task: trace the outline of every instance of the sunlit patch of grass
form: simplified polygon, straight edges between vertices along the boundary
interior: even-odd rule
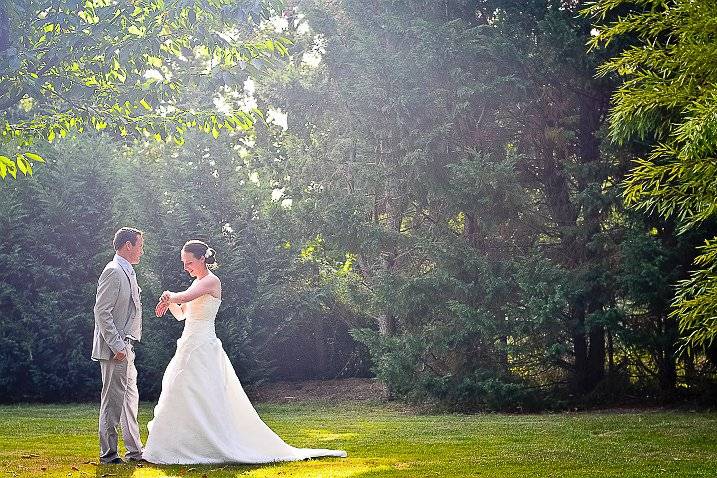
[[[129,465],[121,466],[101,466],[97,472],[98,477],[102,475],[131,478],[159,478],[208,476],[217,477],[232,477],[267,478],[276,476],[298,478],[351,478],[377,472],[389,471],[394,468],[390,465],[373,463],[363,460],[322,459],[278,464],[260,465],[228,465],[222,466],[212,465],[160,466],[149,464],[133,469],[128,469]]]
[[[163,470],[158,468],[154,468],[150,466],[145,467],[137,468],[136,467],[131,476],[133,478],[162,478],[172,476],[168,474]]]
[[[306,430],[305,435],[314,441],[326,442],[339,440],[346,441],[354,438],[358,435],[355,433],[336,433],[329,430],[319,429],[321,430]]]
[[[328,464],[314,461],[294,463],[281,466],[281,469],[267,467],[257,469],[242,473],[236,476],[256,478],[265,478],[276,477],[279,473],[282,477],[305,478],[348,478],[365,475],[371,472],[379,472],[391,469],[386,465],[367,464],[364,460],[343,460],[343,463],[338,461]]]
[[[0,406],[0,478],[53,477],[71,478],[112,476],[117,478],[208,477],[224,478],[309,477],[362,478],[401,477],[409,478],[473,476],[495,478],[520,477],[550,478],[558,476],[585,478],[616,476],[621,478],[686,477],[717,477],[717,413],[659,412],[558,414],[546,415],[419,415],[396,409],[394,405],[350,403],[335,404],[313,403],[259,404],[258,410],[263,419],[287,442],[297,447],[346,449],[349,458],[329,458],[266,465],[140,466],[131,464],[98,466],[97,405],[36,405]],[[146,422],[152,415],[152,404],[142,404],[140,415],[143,435],[146,439]]]

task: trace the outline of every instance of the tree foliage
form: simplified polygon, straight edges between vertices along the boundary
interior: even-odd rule
[[[219,110],[211,104],[194,104],[186,93],[201,85],[214,91],[216,96],[253,75],[259,75],[287,53],[288,39],[276,37],[258,28],[259,22],[281,9],[281,3],[249,0],[198,0],[175,2],[160,0],[111,1],[107,0],[22,0],[3,4],[0,10],[7,32],[0,43],[0,128],[4,143],[13,140],[26,147],[35,137],[51,141],[74,131],[106,131],[118,138],[150,138],[181,143],[187,130],[193,127],[217,137],[221,131],[248,130],[262,112],[237,109]],[[19,152],[16,157],[3,156],[0,160],[0,177],[32,172],[30,161],[42,160],[36,153]]]
[[[467,406],[495,405],[503,390],[525,390],[521,400],[538,404],[536,391],[566,382],[581,395],[604,378],[606,321],[615,291],[602,286],[611,280],[606,261],[616,250],[600,224],[609,214],[617,191],[604,185],[617,166],[600,155],[597,135],[609,90],[606,83],[592,78],[595,59],[585,57],[584,42],[589,23],[574,20],[572,12],[537,1],[517,6],[507,2],[458,2],[450,6],[377,1],[368,6],[354,2],[304,2],[299,4],[315,34],[321,34],[327,46],[318,67],[298,65],[264,88],[274,104],[285,104],[293,122],[282,143],[279,182],[309,229],[318,229],[336,259],[347,253],[356,257],[349,277],[355,309],[364,317],[364,326],[354,334],[371,348],[376,373],[400,395],[437,397]]]
[[[628,37],[633,42],[599,68],[600,75],[614,74],[623,80],[613,96],[613,105],[610,115],[610,132],[613,139],[621,143],[636,137],[651,143],[649,154],[637,161],[629,176],[625,197],[627,203],[641,210],[654,211],[665,217],[675,216],[683,233],[714,217],[717,210],[717,197],[714,186],[717,180],[717,87],[717,73],[713,67],[714,52],[717,47],[717,3],[707,0],[657,0],[627,1],[603,0],[594,3],[583,12],[596,20],[598,32],[589,42],[594,49]],[[679,318],[681,328],[689,334],[687,344],[696,348],[711,344],[717,334],[717,239],[705,241],[695,262],[696,269],[689,278],[681,282],[673,304],[673,316]],[[615,18],[615,11],[627,12]]]
[[[591,22],[574,17],[578,6],[561,2],[456,2],[449,5],[382,1],[372,3],[304,1],[298,5],[313,30],[302,41],[322,52],[319,63],[299,63],[261,82],[256,90],[289,113],[290,128],[273,147],[273,179],[307,229],[320,231],[326,256],[332,257],[347,308],[357,311],[359,321],[354,336],[370,348],[375,373],[397,394],[418,399],[437,398],[461,407],[537,407],[544,396],[604,401],[628,385],[670,391],[685,377],[673,372],[680,366],[674,354],[675,332],[659,305],[644,314],[647,298],[622,285],[645,280],[636,269],[618,267],[626,257],[638,262],[654,260],[623,243],[632,226],[644,237],[650,228],[622,210],[619,185],[635,146],[618,149],[604,141],[603,120],[608,110],[612,79],[593,76],[605,52],[584,53]],[[684,268],[652,267],[656,282],[684,279]],[[338,275],[344,255],[354,257],[349,274]],[[671,229],[659,233],[659,240],[671,241]]]
[[[136,269],[142,292],[144,314],[143,341],[137,346],[140,391],[145,400],[159,395],[162,374],[175,349],[183,324],[168,315],[157,319],[152,312],[161,291],[186,289],[191,280],[183,271],[179,251],[188,239],[204,239],[218,251],[219,268],[215,271],[223,283],[223,303],[217,319],[217,333],[244,384],[281,379],[331,379],[341,376],[359,376],[367,374],[366,350],[351,339],[346,314],[341,315],[329,290],[314,287],[320,276],[316,262],[301,257],[303,235],[282,207],[271,200],[272,189],[250,182],[250,170],[226,138],[215,139],[197,132],[188,132],[185,147],[155,143],[130,148],[117,156],[117,144],[106,137],[91,134],[64,138],[41,150],[51,164],[45,171],[23,182],[9,182],[0,187],[0,198],[11,214],[0,219],[0,367],[0,402],[37,400],[48,401],[86,400],[97,396],[100,389],[98,365],[89,359],[92,341],[94,296],[99,273],[113,254],[111,241],[114,231],[125,224],[140,228],[145,232],[145,254]]]
[[[592,26],[588,19],[576,17],[577,2],[492,0],[441,2],[303,0],[271,21],[271,35],[287,38],[293,45],[283,69],[272,69],[244,84],[244,76],[227,77],[229,109],[268,112],[249,129],[211,136],[187,129],[184,143],[141,141],[128,145],[122,136],[101,133],[34,143],[53,165],[27,181],[2,183],[0,198],[16,220],[0,221],[0,381],[26,398],[51,399],[46,390],[96,394],[97,378],[86,361],[75,375],[45,358],[43,346],[79,365],[91,334],[91,301],[97,275],[109,255],[107,240],[116,226],[131,224],[146,230],[146,254],[138,270],[148,312],[158,291],[186,286],[176,253],[189,238],[207,239],[219,253],[224,299],[217,323],[218,333],[241,376],[248,381],[366,375],[369,367],[396,397],[445,403],[454,409],[542,409],[702,394],[712,382],[717,348],[679,357],[674,353],[682,333],[669,311],[674,282],[685,279],[698,242],[716,231],[709,220],[678,236],[679,224],[654,212],[624,209],[621,184],[631,162],[651,144],[607,142],[607,114],[615,77],[594,78],[595,69],[611,51],[584,51]],[[144,343],[139,348],[140,386],[145,397],[158,393],[159,377],[172,352],[181,324],[147,317]],[[214,104],[217,89],[211,75],[199,75],[178,101],[198,107]],[[63,350],[57,337],[66,328],[82,338]],[[63,291],[53,277],[65,278],[67,269],[82,282]],[[0,153],[11,154],[16,144],[0,145]],[[57,318],[58,327],[41,325]],[[57,207],[46,204],[57,194]],[[71,233],[89,223],[76,238]]]

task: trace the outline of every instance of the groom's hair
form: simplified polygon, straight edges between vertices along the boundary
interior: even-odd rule
[[[144,233],[138,229],[127,227],[122,227],[115,233],[113,241],[113,246],[116,251],[120,249],[125,243],[129,241],[133,246],[136,245],[137,238]]]

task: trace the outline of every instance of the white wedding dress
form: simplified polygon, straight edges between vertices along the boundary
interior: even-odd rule
[[[149,462],[159,464],[267,463],[281,461],[293,461],[325,456],[346,457],[346,452],[341,450],[295,448],[287,444],[262,421],[248,399],[215,331],[214,322],[221,300],[210,295],[204,295],[185,304],[184,312],[174,304],[170,309],[178,320],[186,319],[183,334],[177,342],[177,349],[164,374],[161,394],[154,412],[154,419],[148,423],[149,435],[142,457]]]

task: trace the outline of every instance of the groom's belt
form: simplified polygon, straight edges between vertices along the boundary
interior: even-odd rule
[[[126,336],[124,339],[125,342],[129,344],[134,346],[137,341],[138,343],[138,340],[130,336]]]

